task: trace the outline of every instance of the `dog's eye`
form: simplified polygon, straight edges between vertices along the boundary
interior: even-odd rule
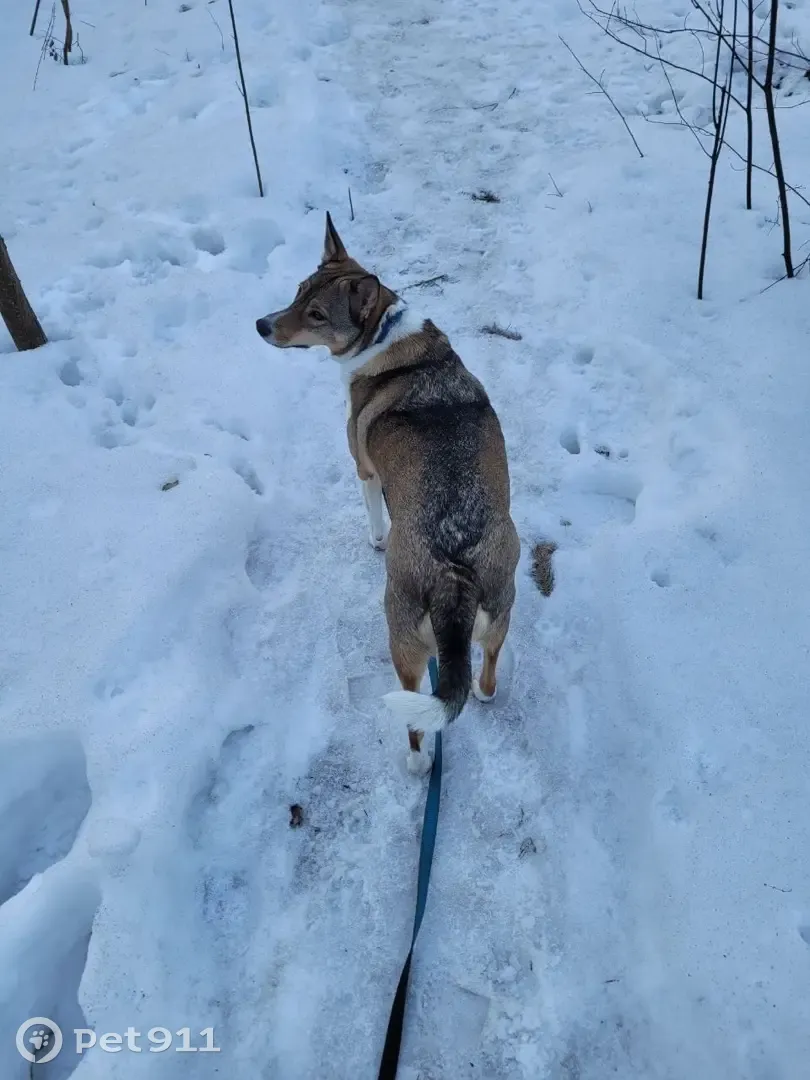
[[[316,309],[312,309],[307,313],[307,317],[312,321],[316,323],[321,323],[325,321],[325,316],[321,312]]]

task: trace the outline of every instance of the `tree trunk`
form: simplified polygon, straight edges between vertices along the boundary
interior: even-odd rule
[[[0,236],[0,314],[18,350],[22,351],[37,348],[48,342],[36,315],[28,301],[12,263],[4,240]]]
[[[63,61],[65,66],[68,66],[69,62],[68,56],[71,50],[73,42],[73,34],[71,16],[69,4],[69,0],[61,0],[66,23],[64,44],[63,53]]]
[[[777,181],[781,211],[784,249],[783,254],[787,279],[795,276],[792,258],[789,210],[780,146],[777,123],[773,81],[775,61],[778,12],[778,0],[771,0],[770,21],[767,67],[763,89],[774,160],[774,171]]]

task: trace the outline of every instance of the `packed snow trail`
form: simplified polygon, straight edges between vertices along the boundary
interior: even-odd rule
[[[28,1078],[12,1037],[27,1015],[108,1031],[214,1027],[220,1055],[194,1055],[194,1076],[244,1072],[274,1080],[348,1080],[374,1074],[410,927],[424,786],[405,773],[405,742],[379,701],[394,685],[382,608],[383,558],[369,548],[345,436],[344,406],[335,365],[319,356],[271,352],[254,333],[255,317],[287,301],[318,256],[328,208],[351,252],[439,324],[488,390],[504,425],[524,557],[497,701],[470,704],[445,738],[445,782],[431,893],[412,978],[401,1080],[478,1077],[494,1080],[804,1080],[810,1045],[807,992],[810,886],[806,844],[808,590],[807,283],[769,289],[780,252],[764,180],[752,215],[738,212],[740,174],[721,175],[706,303],[691,299],[706,162],[683,129],[639,122],[639,113],[662,113],[660,77],[598,35],[573,4],[529,0],[305,3],[240,2],[243,50],[268,198],[256,199],[226,17],[211,4],[147,5],[122,15],[90,0],[75,14],[88,63],[65,70],[45,60],[29,96],[41,41],[27,39],[28,13],[8,12],[0,52],[0,94],[16,103],[0,195],[0,228],[53,344],[0,364],[0,641],[0,723],[0,1075]],[[78,1063],[78,1077],[187,1076],[186,1057],[95,1050]],[[529,546],[541,536],[558,542],[556,591],[545,601],[528,578]],[[609,83],[644,146],[644,160],[556,35]],[[802,171],[801,110],[783,112],[785,154]],[[707,88],[684,85],[681,108],[705,108]],[[63,1080],[79,1061],[65,1051],[46,1075]],[[481,333],[492,323],[521,334],[520,341]],[[288,828],[291,803],[304,807],[304,827]]]

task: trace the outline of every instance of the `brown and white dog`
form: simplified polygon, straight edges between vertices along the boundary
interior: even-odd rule
[[[510,514],[510,484],[503,432],[483,386],[464,366],[446,337],[432,322],[416,315],[391,289],[349,257],[328,213],[324,252],[319,268],[300,285],[291,306],[257,320],[257,330],[264,340],[278,348],[325,346],[340,365],[347,392],[349,446],[364,493],[372,545],[386,551],[387,578],[385,605],[392,659],[403,689],[383,698],[391,710],[408,724],[410,749],[407,767],[413,772],[428,771],[432,758],[422,750],[423,733],[439,731],[461,713],[471,688],[480,701],[491,701],[496,691],[496,665],[509,625],[521,544]],[[435,696],[418,693],[430,655],[439,657],[439,683]],[[482,644],[485,659],[480,677],[473,680],[470,650],[472,640]],[[386,537],[383,498],[391,520],[390,532]]]

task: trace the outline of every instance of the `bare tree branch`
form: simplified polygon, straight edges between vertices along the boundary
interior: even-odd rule
[[[617,43],[653,61],[658,60],[659,56],[650,52],[646,46],[642,48],[629,42],[610,30],[609,26],[605,25],[594,15],[583,8],[581,2],[577,0],[577,4],[584,15],[609,37]],[[673,70],[678,70],[704,81],[710,85],[714,85],[711,77],[704,73],[675,62],[666,57],[660,56],[660,61]],[[742,102],[732,95],[731,100],[740,107],[744,108]],[[591,0],[591,4],[600,16],[605,14]]]
[[[620,118],[632,140],[635,147],[642,159],[644,155],[624,116],[609,93],[605,88],[600,79],[598,79],[589,72],[587,70],[571,48],[562,37],[558,35],[559,39],[572,56],[580,68],[586,75],[590,79],[596,84],[607,99]]]
[[[257,178],[260,197],[264,197],[264,189],[252,126],[252,122],[242,63],[233,4],[233,0],[228,0],[230,14],[236,54],[249,135]]]
[[[778,0],[770,0],[766,14],[759,14],[766,0],[746,0],[746,44],[742,47],[738,27],[741,0],[690,0],[693,12],[703,20],[703,27],[690,26],[688,14],[678,26],[658,27],[644,23],[618,6],[618,0],[607,10],[599,5],[599,0],[576,0],[581,11],[612,40],[657,63],[668,85],[679,124],[688,129],[710,161],[698,276],[698,297],[703,297],[709,230],[718,164],[724,147],[744,163],[747,209],[753,206],[753,170],[764,172],[777,180],[780,222],[782,226],[786,277],[795,276],[792,255],[788,191],[810,207],[810,199],[785,180],[776,116],[779,108],[799,108],[810,100],[778,105],[775,99],[779,81],[776,77],[777,64],[781,73],[799,62],[808,74],[810,60],[792,37],[793,49],[781,49],[777,44]],[[670,76],[672,70],[683,72],[712,85],[712,131],[686,120]],[[773,168],[765,168],[754,161],[754,116],[761,106],[766,113],[773,155]],[[662,40],[685,34],[691,35],[700,53],[695,69],[670,59],[662,50]],[[732,104],[740,108],[745,118],[746,142],[744,155],[725,141]],[[741,69],[747,78],[743,102],[734,92],[734,74]],[[762,91],[764,106],[754,104],[754,87]],[[712,41],[712,54],[703,48],[704,41]],[[676,121],[647,119],[652,123],[672,123]],[[587,72],[604,93],[604,86]],[[767,40],[761,36],[767,27]]]

